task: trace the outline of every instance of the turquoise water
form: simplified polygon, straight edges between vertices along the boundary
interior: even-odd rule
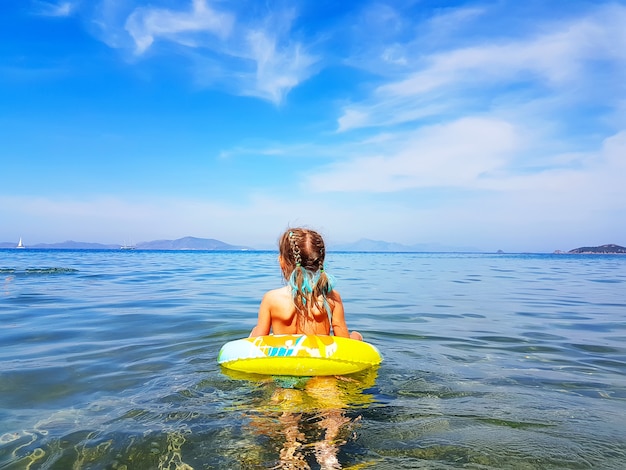
[[[338,279],[350,328],[358,330],[384,354],[381,368],[346,378],[315,379],[309,382],[228,376],[216,363],[217,352],[224,342],[247,335],[255,322],[256,310],[264,291],[282,285],[275,252],[185,252],[0,250],[0,469],[192,469],[302,468],[443,469],[622,469],[626,458],[626,256],[329,253],[328,268]]]

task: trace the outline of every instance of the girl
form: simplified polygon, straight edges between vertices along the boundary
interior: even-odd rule
[[[301,334],[330,335],[331,329],[334,335],[362,340],[362,335],[355,331],[349,332],[345,321],[343,304],[339,293],[333,289],[333,280],[324,270],[325,249],[323,239],[317,232],[302,228],[294,228],[286,231],[280,239],[278,260],[284,277],[289,285],[266,292],[259,308],[257,324],[249,336],[259,336],[272,334]]]

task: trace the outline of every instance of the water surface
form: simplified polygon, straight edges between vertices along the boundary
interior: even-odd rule
[[[339,278],[337,287],[344,299],[349,327],[357,329],[384,354],[384,362],[379,369],[347,377],[301,381],[229,376],[215,362],[221,344],[248,334],[264,291],[282,285],[275,252],[50,251],[0,249],[0,469],[158,469],[323,468],[622,469],[626,455],[626,257],[582,255],[413,254],[329,253],[327,270]]]

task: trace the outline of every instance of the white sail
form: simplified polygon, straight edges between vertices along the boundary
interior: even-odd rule
[[[22,238],[20,237],[18,244],[16,247],[17,248],[24,248],[23,241],[22,243]]]
[[[127,245],[125,240],[124,243],[120,248],[120,249],[125,250],[133,250],[136,248],[132,243],[132,241],[131,240],[131,244]]]

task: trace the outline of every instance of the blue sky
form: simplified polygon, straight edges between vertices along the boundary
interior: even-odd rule
[[[21,235],[26,245],[69,240],[117,243],[196,236],[256,247],[272,245],[287,225],[306,225],[320,230],[331,244],[367,238],[407,244],[434,243],[490,250],[546,252],[607,243],[626,243],[626,2],[517,0],[479,1],[338,1],[82,0],[24,0],[1,3],[0,13],[0,241],[16,241]]]

